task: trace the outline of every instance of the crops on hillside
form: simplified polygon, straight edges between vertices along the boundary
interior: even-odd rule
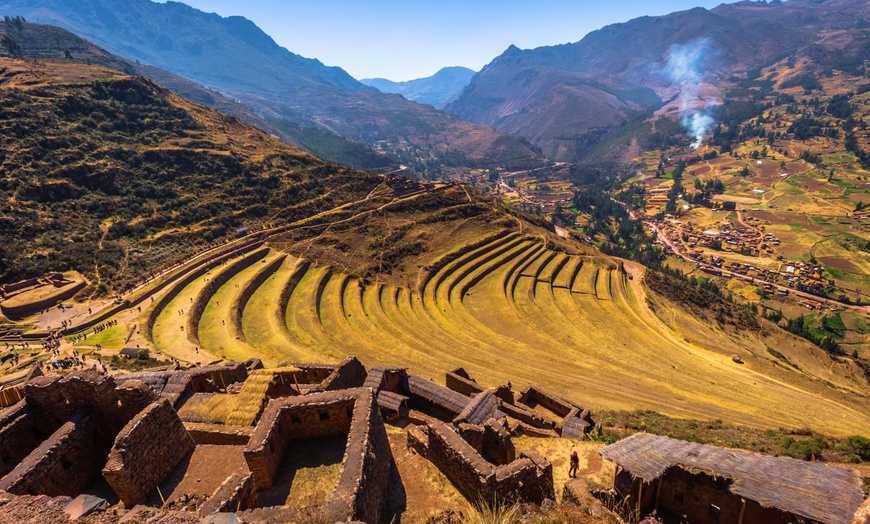
[[[170,288],[171,301],[156,314],[153,341],[163,352],[184,359],[183,344],[199,339],[203,352],[235,360],[255,356],[271,365],[291,361],[331,361],[353,353],[368,366],[406,364],[412,372],[435,378],[447,369],[460,365],[487,384],[536,382],[598,408],[626,409],[647,408],[677,416],[724,419],[754,426],[807,426],[807,418],[824,422],[832,433],[853,433],[870,426],[869,418],[844,405],[838,396],[808,387],[798,372],[770,377],[748,366],[736,366],[729,357],[733,347],[703,349],[674,336],[645,306],[637,280],[629,282],[625,269],[606,258],[553,252],[542,239],[522,234],[485,235],[428,266],[417,282],[421,289],[367,280],[332,267],[271,251],[262,262],[235,272],[229,264],[195,280],[181,279],[182,289]],[[182,302],[207,302],[198,323],[187,321]],[[174,333],[179,324],[191,326],[195,333]],[[216,279],[221,285],[209,287],[203,278]],[[751,351],[756,344],[750,340],[742,350]],[[758,358],[774,359],[760,350]],[[779,410],[765,409],[775,403]]]

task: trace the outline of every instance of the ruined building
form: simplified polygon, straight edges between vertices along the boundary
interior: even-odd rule
[[[77,496],[87,494],[107,499],[105,503],[165,512],[180,508],[203,518],[232,512],[237,522],[346,521],[376,522],[388,520],[387,495],[397,476],[383,420],[409,419],[408,446],[430,460],[470,501],[539,502],[554,498],[552,465],[537,452],[514,449],[512,434],[581,436],[593,423],[588,410],[529,386],[517,397],[507,386],[485,390],[460,368],[447,373],[447,388],[398,367],[377,367],[367,371],[355,357],[349,357],[337,365],[289,363],[267,370],[257,361],[186,370],[166,369],[112,376],[89,369],[63,376],[32,374],[22,388],[24,398],[0,414],[0,490],[15,495]],[[288,460],[298,459],[301,445],[320,445],[342,445],[338,480],[323,503],[303,507],[286,502],[295,476]],[[99,498],[77,498],[69,506],[74,513]]]

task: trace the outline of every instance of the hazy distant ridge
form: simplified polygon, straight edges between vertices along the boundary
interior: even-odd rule
[[[499,133],[490,127],[471,124],[448,114],[392,94],[383,93],[356,80],[341,68],[326,66],[317,60],[301,57],[280,46],[252,22],[242,17],[224,17],[206,13],[177,2],[158,3],[147,0],[0,0],[0,13],[25,17],[28,21],[60,26],[118,55],[162,68],[188,78],[247,104],[267,119],[276,117],[381,148],[397,162],[437,176],[440,166],[465,166],[469,165],[525,167],[540,163],[538,152],[524,140]]]
[[[440,107],[463,89],[469,82],[476,72],[465,67],[455,66],[443,68],[430,77],[401,82],[395,82],[384,78],[363,79],[359,82],[387,93],[399,94],[410,100],[431,105],[435,107]]]

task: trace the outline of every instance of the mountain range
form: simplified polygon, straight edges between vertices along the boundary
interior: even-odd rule
[[[330,132],[386,152],[395,160],[425,172],[429,166],[501,165],[519,167],[539,164],[538,152],[525,141],[497,132],[488,126],[474,125],[427,105],[417,104],[397,95],[383,93],[354,79],[340,68],[326,66],[317,60],[304,58],[281,47],[249,20],[239,17],[224,18],[214,14],[208,14],[177,2],[156,3],[149,0],[3,0],[0,4],[0,13],[24,17],[29,21],[62,27],[121,57],[161,68],[185,77],[247,105],[264,118],[276,118]]]
[[[455,66],[443,68],[432,76],[403,82],[396,82],[382,78],[360,79],[362,83],[375,88],[383,92],[399,94],[412,101],[431,105],[436,108],[440,107],[461,91],[469,82],[476,72],[464,67]]]
[[[720,100],[721,85],[733,75],[770,64],[803,48],[824,45],[823,40],[834,34],[865,32],[870,25],[870,4],[862,0],[791,0],[787,2],[740,2],[722,5],[710,10],[699,8],[658,17],[643,17],[594,31],[576,43],[525,50],[511,47],[481,70],[455,99],[446,105],[446,109],[469,121],[491,125],[502,131],[527,138],[553,158],[573,160],[583,155],[584,146],[641,114],[645,115],[668,104],[678,104],[681,92],[693,91],[695,96]],[[668,59],[679,45],[688,47],[696,56],[696,84],[688,86],[668,68]],[[844,46],[841,52],[866,56],[866,46]]]
[[[642,17],[593,32],[576,43],[525,50],[512,46],[477,73],[449,67],[430,78],[398,83],[377,78],[359,82],[342,70],[287,51],[247,19],[207,14],[177,2],[157,3],[147,0],[0,0],[0,12],[25,16],[28,20],[61,26],[126,59],[172,71],[249,107],[261,122],[299,137],[303,128],[321,132],[308,150],[326,157],[338,148],[324,137],[339,136],[388,155],[392,161],[433,177],[447,176],[457,167],[499,167],[511,169],[540,165],[542,154],[554,160],[580,161],[594,147],[630,123],[661,113],[684,119],[686,106],[716,106],[731,78],[810,48],[836,50],[834,60],[865,54],[870,8],[862,0],[801,0],[723,4],[711,10],[698,8],[658,17]],[[676,50],[692,54],[690,78],[682,77],[668,64]],[[827,45],[838,35],[857,40],[859,45]],[[332,159],[366,167],[369,161],[350,162],[333,154]]]

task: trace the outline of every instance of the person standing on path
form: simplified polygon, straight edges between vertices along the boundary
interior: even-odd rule
[[[579,458],[576,450],[572,450],[570,460],[569,477],[576,478],[577,473],[579,466]]]

